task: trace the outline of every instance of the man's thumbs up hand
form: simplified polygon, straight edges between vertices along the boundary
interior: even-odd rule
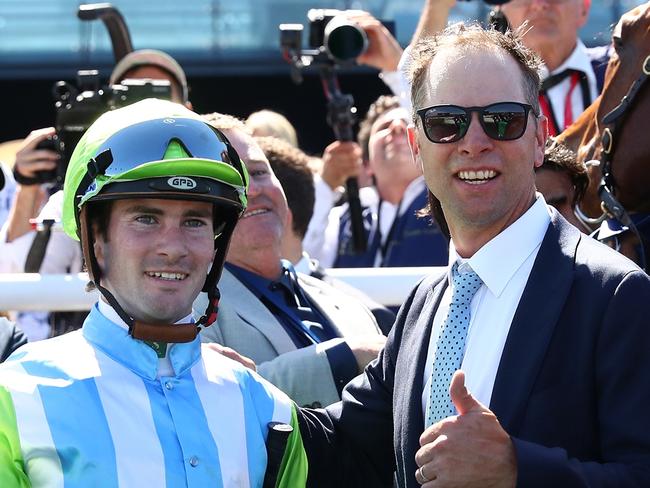
[[[435,479],[435,486],[458,486],[482,488],[492,487],[507,488],[515,486],[517,475],[516,457],[510,437],[501,426],[496,417],[489,409],[473,397],[465,385],[465,373],[456,370],[450,384],[450,395],[459,415],[446,418],[428,428],[420,437],[420,448],[414,457],[419,468],[415,476],[418,482],[427,486]]]
[[[490,412],[488,408],[475,399],[471,393],[467,389],[465,385],[465,375],[463,371],[457,370],[453,376],[450,385],[450,393],[451,399],[459,415],[464,415],[470,412]]]

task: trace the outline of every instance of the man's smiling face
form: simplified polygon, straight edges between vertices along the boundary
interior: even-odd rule
[[[442,144],[429,141],[423,131],[421,122],[414,131],[416,157],[422,166],[427,185],[440,201],[455,242],[454,231],[467,231],[493,237],[523,214],[531,206],[535,190],[534,167],[542,164],[545,135],[542,125],[536,122],[532,113],[528,115],[527,129],[520,139],[500,141],[488,137],[479,122],[477,113],[473,113],[467,132],[458,142]],[[510,55],[498,48],[479,52],[475,48],[461,49],[457,47],[437,54],[430,65],[421,108],[437,105],[451,104],[464,107],[489,105],[494,103],[508,101],[525,103],[523,76],[520,68]]]
[[[281,184],[274,174],[269,163],[262,150],[250,136],[238,129],[226,129],[224,133],[248,169],[250,180],[248,192],[248,208],[235,227],[227,257],[227,261],[239,266],[261,274],[260,268],[272,264],[277,267],[280,261],[282,241],[288,216],[288,205]],[[258,261],[270,261],[265,264]]]

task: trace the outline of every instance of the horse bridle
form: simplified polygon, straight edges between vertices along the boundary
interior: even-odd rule
[[[612,163],[614,151],[618,140],[617,136],[620,132],[627,112],[640,90],[650,77],[650,55],[645,58],[642,67],[642,71],[638,78],[634,81],[627,92],[616,107],[604,116],[602,123],[606,126],[601,137],[601,155],[599,163],[602,175],[598,189],[598,193],[604,213],[599,220],[601,221],[608,216],[612,216],[635,233],[641,244],[641,268],[646,269],[645,254],[643,250],[643,239],[624,207],[614,196],[614,179],[612,173]]]

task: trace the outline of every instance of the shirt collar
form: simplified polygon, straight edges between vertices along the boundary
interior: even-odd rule
[[[544,65],[542,67],[542,79],[546,79],[551,75],[560,73],[568,69],[578,70],[585,73],[590,87],[596,87],[596,78],[587,49],[583,42],[578,38],[575,48],[566,60],[552,72],[549,72],[548,68]]]
[[[307,275],[311,274],[311,260],[309,254],[303,251],[301,259],[296,263],[294,264],[294,268],[298,273],[307,274]]]
[[[238,280],[243,282],[250,290],[252,288],[258,291],[266,290],[274,281],[266,278],[253,272],[233,264],[226,262],[224,266],[227,270],[235,276]]]
[[[387,201],[381,200],[381,205],[389,206],[393,208],[398,207],[400,216],[403,215],[415,200],[425,188],[424,176],[420,175],[409,183],[404,192],[401,201],[397,204],[393,204]]]
[[[116,361],[122,364],[140,376],[150,380],[156,380],[159,362],[156,352],[143,341],[132,338],[128,333],[128,327],[108,304],[100,300],[92,309],[83,326],[83,334],[85,338],[99,349]],[[167,353],[173,369],[177,377],[182,374],[195,364],[200,357],[200,339],[198,336],[191,342],[186,343],[168,344]],[[189,315],[177,323],[186,323],[194,321]]]
[[[483,246],[469,259],[462,258],[457,254],[452,240],[450,244],[448,279],[451,284],[451,267],[458,260],[460,274],[469,266],[480,278],[494,296],[499,297],[510,280],[530,255],[540,246],[550,222],[550,214],[544,198],[538,192],[535,202],[522,216]]]
[[[407,187],[404,193],[400,207],[400,215],[404,214],[409,207],[410,207],[414,200],[418,197],[425,187],[425,183],[423,174],[412,181]]]

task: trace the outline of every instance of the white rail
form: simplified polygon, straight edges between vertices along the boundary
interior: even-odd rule
[[[49,274],[33,274],[29,273],[5,274],[0,274],[0,310],[20,311],[27,310],[47,310],[54,311],[89,310],[92,305],[98,298],[98,292],[86,293],[85,288],[88,281],[87,273],[61,275]]]
[[[433,267],[406,267],[402,268],[344,268],[328,269],[326,274],[346,282],[365,293],[376,301],[386,306],[400,306],[413,288],[425,275],[441,270],[441,268]]]
[[[98,293],[94,291],[90,293],[85,292],[88,276],[84,273],[63,275],[43,274],[0,274],[0,310],[22,311],[27,310],[49,310],[53,311],[88,310],[98,297]],[[356,268],[354,269],[331,269],[326,272],[332,276],[342,280],[361,290],[378,302],[388,306],[399,306],[416,283],[425,275],[437,269],[435,268]]]

